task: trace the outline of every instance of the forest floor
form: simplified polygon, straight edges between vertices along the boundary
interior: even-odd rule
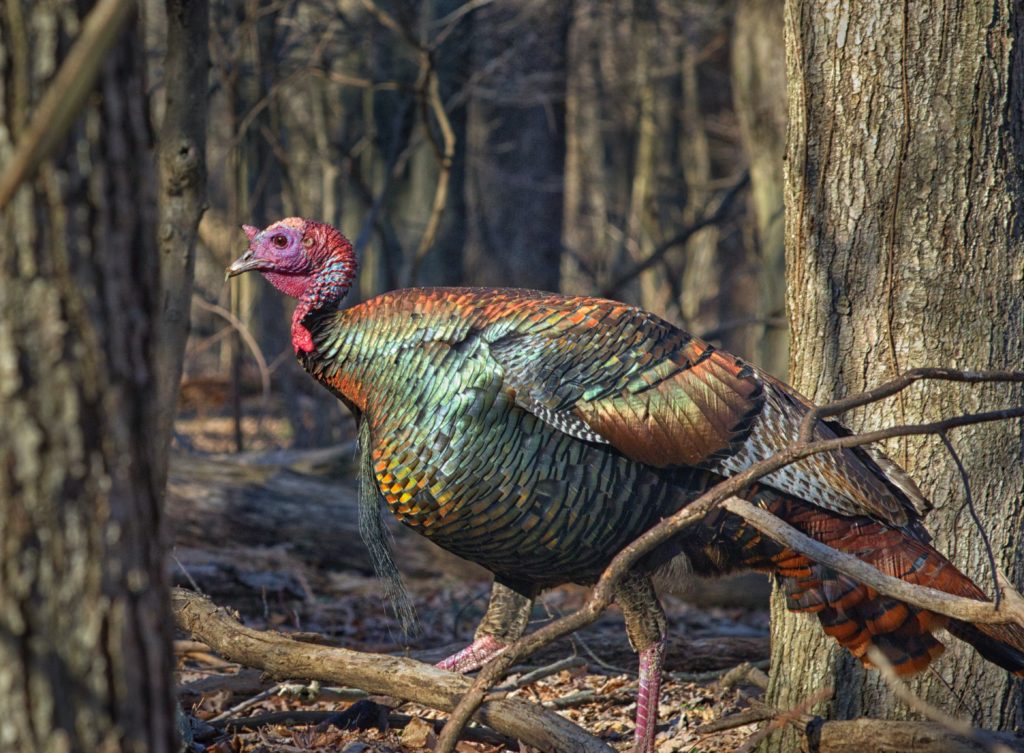
[[[236,541],[219,552],[209,545],[184,547],[180,537],[175,551],[174,580],[177,585],[201,588],[219,605],[234,608],[247,626],[300,635],[301,639],[358,650],[406,655],[433,663],[466,644],[486,607],[489,583],[439,567],[439,573],[405,578],[420,619],[420,633],[408,640],[385,606],[375,578],[357,572],[313,567],[283,556],[278,566],[261,554],[247,562],[247,550]],[[429,749],[436,738],[433,720],[444,719],[444,713],[410,703],[393,710],[389,729],[345,730],[321,726],[327,716],[348,706],[361,695],[353,689],[309,688],[298,676],[293,683],[276,683],[255,670],[228,662],[181,633],[175,645],[178,662],[178,694],[184,710],[195,718],[195,753],[284,753],[341,751],[345,753],[403,753]],[[702,590],[700,607],[671,594],[663,598],[670,623],[670,641],[656,743],[659,753],[735,751],[756,730],[755,724],[714,732],[704,726],[747,708],[761,696],[761,673],[741,673],[739,681],[720,681],[732,668],[750,661],[764,668],[768,652],[768,614],[765,606],[708,606],[707,589]],[[536,668],[546,668],[541,677],[516,690],[512,695],[552,708],[621,751],[631,747],[636,693],[636,659],[627,642],[621,616],[613,606],[596,624],[543,650],[514,671],[513,680]],[[536,624],[572,611],[583,603],[587,589],[570,586],[544,593],[533,614]],[[178,422],[179,435],[206,453],[223,449],[228,422],[208,421]],[[510,747],[498,739],[459,742],[459,753],[489,753]],[[339,546],[361,546],[360,542],[343,542]]]

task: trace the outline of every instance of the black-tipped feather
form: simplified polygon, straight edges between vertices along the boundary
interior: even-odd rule
[[[392,537],[384,521],[384,509],[373,471],[369,422],[360,418],[359,425],[360,476],[359,481],[359,533],[369,552],[371,561],[376,575],[382,582],[385,595],[400,622],[406,638],[418,634],[419,626],[416,612],[400,574],[394,562],[391,550]]]

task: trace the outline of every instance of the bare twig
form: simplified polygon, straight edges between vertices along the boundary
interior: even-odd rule
[[[452,709],[470,686],[466,678],[405,658],[359,652],[294,641],[284,636],[248,628],[204,597],[182,589],[172,589],[172,607],[178,627],[204,642],[229,659],[263,670],[275,678],[284,679],[297,676],[326,683],[358,686],[373,694],[387,694],[440,709]],[[542,750],[573,751],[580,753],[613,753],[608,746],[553,712],[517,699],[487,701],[479,709],[479,720],[499,732]]]
[[[909,370],[896,378],[877,387],[811,409],[805,416],[802,422],[799,437],[802,442],[811,441],[814,425],[822,419],[844,413],[854,408],[873,403],[900,392],[916,382],[923,380],[953,381],[966,383],[1003,382],[1024,382],[1024,372],[1011,370],[968,371],[942,368],[930,368],[926,367]]]
[[[943,615],[975,623],[1013,622],[1024,626],[1024,599],[1008,591],[1005,605],[997,606],[989,602],[953,595],[937,589],[913,584],[880,571],[872,565],[852,555],[838,551],[802,533],[771,513],[737,496],[722,501],[721,506],[730,512],[741,517],[764,534],[795,551],[851,577],[883,594]]]
[[[542,667],[537,668],[523,675],[507,685],[496,688],[495,692],[509,691],[523,688],[533,683],[562,671],[586,665],[586,661],[582,657],[576,656],[570,656]]]
[[[278,683],[246,699],[222,712],[211,719],[206,720],[209,724],[216,725],[219,723],[223,723],[242,712],[277,694],[282,684]]]
[[[614,297],[621,288],[658,263],[672,249],[687,242],[694,234],[706,227],[720,223],[727,217],[739,193],[750,181],[749,171],[745,171],[738,181],[725,193],[714,212],[700,219],[660,244],[643,260],[634,264],[603,290],[602,295],[606,297]]]
[[[755,708],[749,708],[739,712],[728,715],[699,726],[694,730],[699,734],[710,734],[733,729],[773,718],[775,713],[769,708],[759,707]]]
[[[792,708],[782,711],[776,711],[771,721],[751,736],[737,749],[735,753],[750,753],[765,739],[775,731],[789,723],[796,721],[817,704],[830,698],[834,692],[833,688],[825,686],[809,696]]]
[[[361,0],[361,3],[365,10],[379,23],[397,34],[414,50],[422,50],[423,46],[417,38],[412,34],[390,14],[386,11],[378,6],[373,0]]]
[[[226,308],[207,301],[198,295],[193,295],[193,303],[202,309],[218,316],[225,320],[234,328],[250,350],[255,360],[260,374],[261,382],[262,401],[265,406],[270,398],[271,381],[270,372],[263,352],[251,331],[239,318]]]
[[[987,555],[994,587],[994,605],[999,608],[1002,597],[1002,591],[1000,587],[998,570],[990,540],[986,531],[974,506],[973,498],[969,476],[958,454],[950,440],[946,432],[941,432],[939,436],[956,466],[964,487],[965,503],[984,545]]]
[[[0,211],[5,208],[23,182],[31,178],[37,168],[67,133],[77,118],[88,97],[93,93],[93,86],[106,55],[116,40],[136,3],[131,0],[100,0],[84,21],[79,35],[64,59],[55,77],[40,101],[27,127],[21,135],[6,168],[0,176]]]
[[[434,26],[441,28],[429,45],[431,49],[436,49],[441,46],[463,18],[474,11],[495,1],[493,0],[469,0],[460,7],[434,22]]]
[[[787,318],[780,315],[768,315],[766,316],[750,316],[724,321],[710,329],[699,333],[699,337],[704,340],[712,340],[720,338],[724,333],[754,325],[763,325],[767,328],[783,329],[788,326]]]

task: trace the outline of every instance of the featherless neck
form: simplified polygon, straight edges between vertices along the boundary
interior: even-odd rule
[[[301,300],[307,304],[307,311],[328,311],[337,309],[347,294],[355,275],[355,267],[354,260],[347,258],[334,257],[325,267],[321,269],[313,279]]]

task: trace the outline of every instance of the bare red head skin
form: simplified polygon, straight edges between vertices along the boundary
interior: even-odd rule
[[[249,240],[248,250],[227,269],[227,277],[254,270],[259,272],[276,288],[298,301],[292,320],[291,336],[295,352],[311,352],[314,348],[311,333],[301,322],[310,311],[337,309],[355,278],[357,262],[350,242],[333,227],[316,221],[292,217],[275,222],[263,230],[247,225],[242,227]]]

